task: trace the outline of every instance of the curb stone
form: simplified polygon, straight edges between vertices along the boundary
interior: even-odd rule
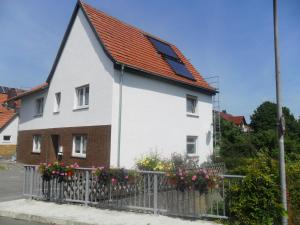
[[[34,215],[22,213],[17,213],[6,211],[0,211],[0,217],[6,217],[19,220],[23,220],[31,222],[46,223],[50,224],[65,225],[97,225],[97,224],[81,222],[68,220],[57,218],[52,218]]]

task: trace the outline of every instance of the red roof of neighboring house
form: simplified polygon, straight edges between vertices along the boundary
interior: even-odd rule
[[[210,90],[215,91],[203,78],[188,60],[184,56],[176,46],[166,42],[156,37],[155,38],[170,45],[180,59],[186,66],[189,71],[193,75],[196,80],[194,81],[178,75],[174,72],[150,42],[146,35],[154,37],[153,36],[133,26],[127,24],[96,9],[85,3],[81,3],[82,7],[104,46],[105,49],[116,62],[127,65],[133,68],[137,69],[176,81]]]
[[[4,128],[16,115],[16,114],[13,110],[9,110],[5,112],[0,112],[0,130]]]
[[[234,116],[230,114],[224,112],[220,112],[220,116],[225,120],[229,121],[235,124],[236,125],[240,125],[245,124],[245,125],[247,124],[244,116]]]
[[[23,97],[39,91],[44,89],[48,88],[49,84],[48,86],[48,83],[45,83],[41,84],[27,91],[21,93],[16,96],[9,99],[6,101],[13,101],[19,99]]]

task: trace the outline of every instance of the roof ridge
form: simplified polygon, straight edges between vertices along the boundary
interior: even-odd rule
[[[78,0],[79,2],[85,10],[85,8],[86,6],[91,8],[99,13],[103,14],[111,19],[112,19],[121,23],[127,26],[137,30],[141,32],[142,33],[147,36],[152,37],[171,46],[175,46],[173,44],[168,41],[165,40],[157,36],[145,31],[142,29],[136,26],[130,24],[122,20],[107,13],[97,8],[96,8],[89,4],[81,0]]]

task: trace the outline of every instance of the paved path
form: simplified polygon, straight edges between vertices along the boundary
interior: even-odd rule
[[[42,222],[51,224],[70,225],[162,225],[160,224],[169,225],[216,225],[216,223],[200,220],[190,221],[192,220],[185,220],[178,218],[173,218],[165,216],[156,216],[152,214],[146,214],[121,211],[100,209],[76,205],[62,204],[58,204],[46,202],[31,200],[20,199],[12,201],[0,203],[0,216],[2,216],[36,222]]]
[[[0,163],[1,167],[5,167],[7,169],[0,169],[0,202],[5,201],[18,199],[22,198],[23,179],[24,175],[23,166],[22,164],[11,162],[11,163],[3,161],[0,161]]]

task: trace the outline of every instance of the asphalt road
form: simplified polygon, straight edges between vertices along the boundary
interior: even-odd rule
[[[24,173],[23,166],[22,164],[15,163],[11,163],[4,161],[0,161],[0,202],[8,201],[23,198],[22,194]],[[46,225],[44,224],[31,222],[20,220],[16,220],[4,217],[0,217],[0,225]],[[5,168],[3,171],[3,167]]]
[[[7,169],[0,169],[0,202],[18,199],[22,198],[23,178],[24,173],[23,170],[23,166],[20,164],[16,163],[12,163],[1,161],[0,160],[0,165],[1,167],[5,167]]]

